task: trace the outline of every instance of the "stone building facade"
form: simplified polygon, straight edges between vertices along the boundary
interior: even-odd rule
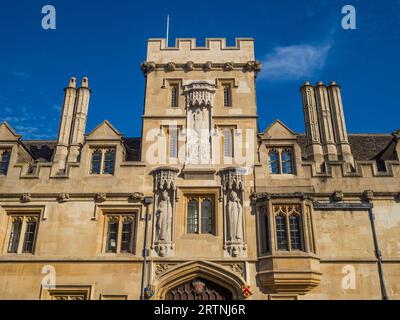
[[[233,47],[226,46],[225,39],[207,39],[204,47],[197,47],[195,39],[177,39],[174,47],[167,47],[165,39],[149,39],[146,60],[141,66],[146,84],[141,138],[127,138],[106,120],[86,134],[86,122],[91,92],[87,77],[79,83],[72,77],[66,87],[57,141],[26,141],[5,122],[0,127],[0,299],[203,299],[400,299],[400,134],[347,134],[340,86],[334,82],[314,85],[307,82],[300,89],[306,129],[305,134],[293,132],[278,119],[262,132],[258,132],[255,79],[262,66],[255,60],[253,39],[240,38]]]

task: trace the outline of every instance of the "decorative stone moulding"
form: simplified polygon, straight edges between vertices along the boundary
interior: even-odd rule
[[[212,84],[206,81],[195,81],[189,84],[184,85],[184,92],[186,99],[186,105],[188,108],[194,106],[213,106],[214,104],[215,84]]]
[[[174,62],[170,62],[165,65],[165,69],[167,72],[171,72],[176,70],[176,64]]]
[[[195,67],[194,62],[190,61],[188,61],[185,66],[185,69],[188,71],[193,71]]]
[[[332,200],[335,202],[339,202],[343,201],[344,197],[344,195],[342,191],[335,191],[332,195]]]
[[[185,63],[180,63],[172,62],[157,64],[151,61],[141,63],[141,69],[145,76],[146,75],[156,70],[156,69],[163,70],[170,72],[178,70],[182,70],[186,72],[190,72],[195,70],[200,71],[202,70],[207,72],[214,70],[230,71],[237,70],[242,70],[246,72],[254,72],[257,76],[257,73],[261,71],[262,64],[258,61],[249,61],[245,63],[236,63],[232,62],[218,63],[213,63],[212,61],[208,61],[204,63],[194,63],[193,61],[189,61]]]
[[[368,201],[368,202],[373,200],[374,196],[374,194],[372,190],[365,190],[363,193],[363,200]]]
[[[32,200],[31,198],[31,194],[29,193],[23,193],[20,198],[20,200],[22,203],[26,203],[31,201]]]
[[[57,196],[57,200],[59,203],[63,203],[68,201],[70,197],[68,193],[61,193]]]
[[[129,201],[134,202],[142,202],[144,198],[144,197],[143,193],[136,192],[131,194],[130,194],[128,198]]]
[[[95,196],[95,201],[101,203],[101,202],[105,202],[107,198],[106,193],[97,193]]]
[[[261,72],[262,66],[261,62],[257,61],[248,61],[245,66],[247,71]]]
[[[208,61],[204,64],[203,69],[206,71],[211,71],[213,67],[212,66],[212,62],[210,61]]]
[[[234,65],[233,62],[228,62],[226,63],[225,63],[223,68],[224,68],[225,71],[232,71],[234,69]]]

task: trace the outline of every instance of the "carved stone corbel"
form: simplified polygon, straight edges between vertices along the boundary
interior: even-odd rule
[[[234,69],[234,65],[233,62],[226,62],[224,65],[224,70],[227,71],[232,71]]]
[[[185,66],[185,69],[188,71],[193,71],[194,69],[194,62],[192,61],[188,61]]]
[[[151,62],[153,61],[149,62],[145,62],[141,64],[141,69],[144,75],[146,75],[151,72],[155,70],[156,66],[155,62]]]
[[[144,197],[143,193],[137,192],[133,192],[135,193],[130,194],[128,198],[128,201],[133,202],[142,202],[144,198]]]
[[[57,200],[59,203],[63,203],[68,201],[70,197],[68,193],[61,193],[57,196]]]
[[[211,71],[212,69],[212,63],[211,61],[207,61],[204,65],[203,67],[204,71]]]
[[[97,193],[95,196],[95,202],[102,203],[100,202],[105,202],[107,198],[106,193]]]
[[[335,191],[332,195],[332,200],[335,202],[339,202],[343,201],[344,197],[343,192],[341,191]]]
[[[165,67],[166,72],[171,72],[176,70],[176,64],[174,62],[170,62],[166,64]]]
[[[20,198],[20,200],[22,203],[26,203],[31,201],[31,194],[29,193],[23,193]]]

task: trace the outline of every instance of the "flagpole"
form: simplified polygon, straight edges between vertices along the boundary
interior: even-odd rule
[[[169,47],[169,15],[167,15],[167,25],[166,40],[166,46]]]

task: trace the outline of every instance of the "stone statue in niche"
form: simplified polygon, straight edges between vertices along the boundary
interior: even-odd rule
[[[159,243],[164,243],[169,244],[171,241],[172,216],[172,207],[168,192],[169,191],[165,190],[161,194],[161,198],[156,212],[156,216],[157,220],[156,229],[157,239]]]
[[[235,191],[231,191],[227,205],[227,209],[228,215],[227,214],[229,228],[228,233],[228,241],[235,243],[243,243],[243,210],[240,199]]]

